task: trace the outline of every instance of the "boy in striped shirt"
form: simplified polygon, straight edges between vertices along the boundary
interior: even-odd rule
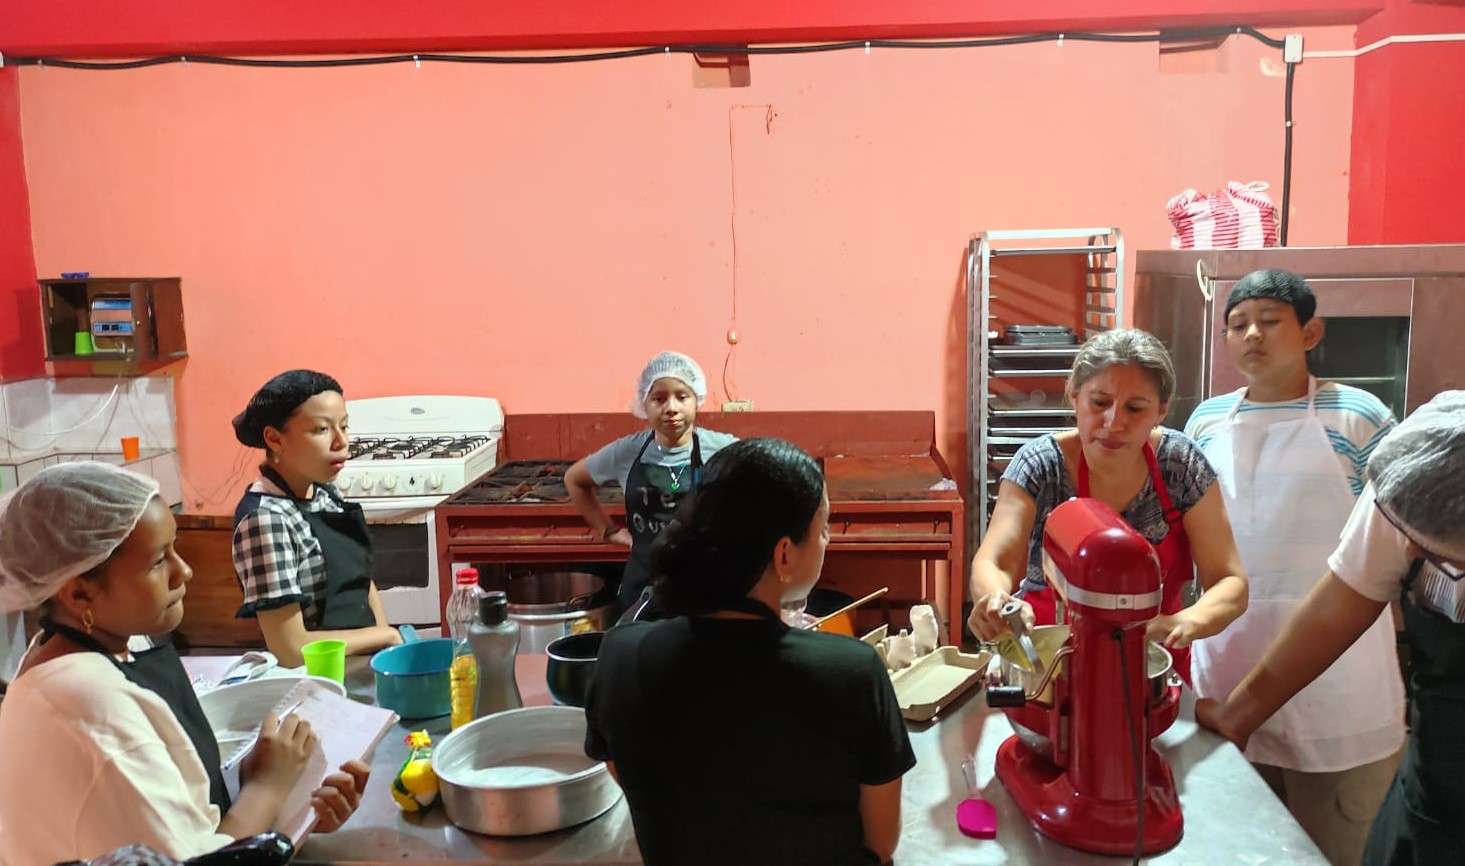
[[[1343,384],[1318,381],[1308,374],[1306,354],[1324,335],[1313,292],[1301,276],[1284,270],[1261,270],[1241,278],[1228,296],[1223,337],[1230,357],[1249,383],[1242,390],[1206,400],[1193,412],[1184,432],[1196,439],[1217,473],[1238,548],[1251,583],[1248,610],[1223,633],[1194,644],[1192,678],[1199,697],[1223,700],[1251,670],[1327,568],[1330,554],[1364,485],[1369,455],[1396,423],[1389,410],[1375,395]],[[1321,676],[1279,710],[1248,741],[1245,754],[1332,863],[1358,863],[1374,817],[1392,779],[1403,740],[1403,691],[1391,618],[1385,613]]]

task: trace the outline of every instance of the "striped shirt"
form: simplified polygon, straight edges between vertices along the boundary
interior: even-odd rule
[[[298,602],[307,628],[317,628],[324,613],[323,603],[327,581],[327,574],[321,545],[301,510],[338,512],[342,510],[320,483],[316,484],[312,500],[304,502],[287,495],[268,479],[260,477],[246,492],[263,494],[253,510],[242,516],[235,528],[233,539],[233,563],[243,594],[244,603],[235,614],[239,618],[252,618],[259,612]]]
[[[1388,407],[1373,394],[1355,387],[1324,381],[1317,386],[1315,410],[1355,497],[1361,493],[1366,483],[1366,466],[1375,447],[1397,424]],[[1225,423],[1230,412],[1242,398],[1243,390],[1207,399],[1197,407],[1187,422],[1185,430],[1203,449],[1212,441]],[[1305,418],[1309,409],[1306,396],[1296,400],[1276,403],[1244,401],[1236,415],[1238,423],[1266,425]]]
[[[1055,507],[1078,494],[1075,479],[1070,478],[1055,434],[1048,434],[1028,442],[1018,450],[1001,478],[1016,485],[1033,497],[1037,510],[1029,541],[1028,564],[1022,583],[1023,590],[1041,590],[1046,584],[1042,568],[1042,547],[1047,517]],[[1184,515],[1205,495],[1216,479],[1215,472],[1194,442],[1178,431],[1162,427],[1159,445],[1154,449],[1160,474],[1173,505]],[[1159,544],[1168,535],[1169,527],[1152,479],[1148,475],[1139,491],[1121,513],[1121,517],[1153,544]]]

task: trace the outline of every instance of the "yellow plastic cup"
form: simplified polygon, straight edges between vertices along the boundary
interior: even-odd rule
[[[323,677],[344,684],[346,641],[335,639],[324,639],[314,641],[303,646],[301,651],[307,673],[311,675]]]

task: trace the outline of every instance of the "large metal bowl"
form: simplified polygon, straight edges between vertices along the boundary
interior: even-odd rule
[[[448,818],[459,828],[488,835],[517,836],[551,832],[588,821],[605,813],[620,799],[622,792],[603,763],[584,756],[586,724],[584,711],[573,707],[534,707],[505,711],[481,718],[452,732],[433,751],[432,764]]]
[[[1046,757],[1052,758],[1052,745],[1045,732],[1053,698],[1053,685],[1051,680],[1034,703],[1028,703],[1021,707],[1008,707],[1003,709],[1019,739],[1036,752]],[[1163,700],[1173,668],[1173,660],[1169,651],[1159,643],[1149,642],[1147,646],[1147,677],[1149,688],[1148,702],[1152,707]],[[1070,629],[1067,625],[1049,625],[1036,627],[1030,630],[1034,646],[1045,668],[1051,666],[1053,658],[1068,638]],[[1021,685],[1026,692],[1036,687],[1041,678],[1037,674],[1019,666],[1004,656],[1001,661],[1004,681],[1012,685]],[[1062,659],[1059,664],[1066,665],[1068,659]]]

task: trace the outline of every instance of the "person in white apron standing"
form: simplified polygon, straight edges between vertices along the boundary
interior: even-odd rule
[[[1304,278],[1287,271],[1267,270],[1250,273],[1236,284],[1228,298],[1224,338],[1231,356],[1248,381],[1246,388],[1201,403],[1186,426],[1216,470],[1235,538],[1251,582],[1249,609],[1223,633],[1194,643],[1192,674],[1198,696],[1224,700],[1250,671],[1322,575],[1363,485],[1366,463],[1374,445],[1395,425],[1388,409],[1372,394],[1335,383],[1320,384],[1307,373],[1306,353],[1322,339],[1322,322],[1314,316],[1316,301]],[[1379,616],[1353,646],[1250,736],[1245,753],[1333,864],[1359,863],[1370,826],[1392,778],[1404,736],[1404,700],[1391,617]]]

